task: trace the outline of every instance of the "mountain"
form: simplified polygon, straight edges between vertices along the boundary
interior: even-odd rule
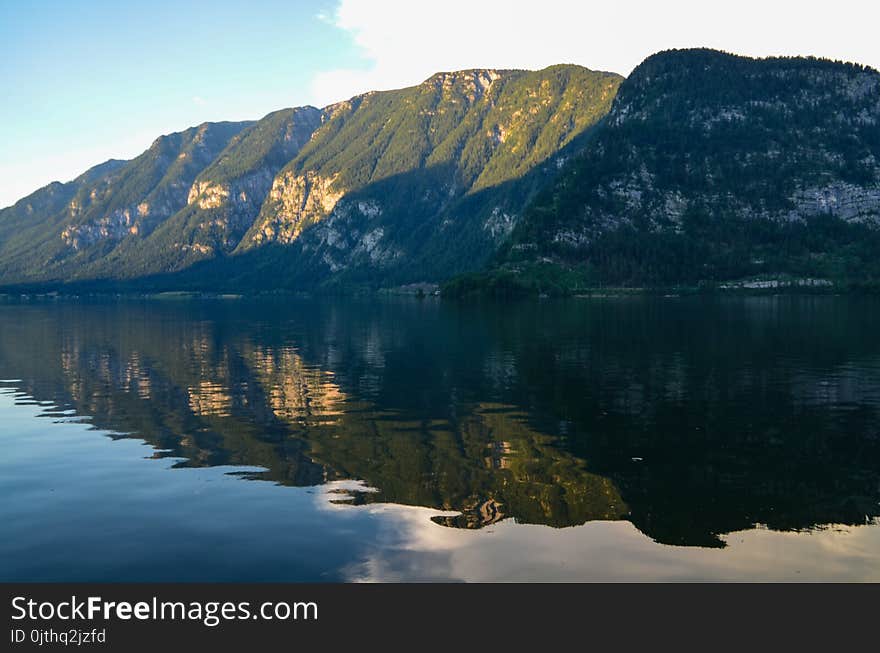
[[[85,278],[102,273],[114,274],[120,271],[107,265],[115,252],[146,241],[158,226],[187,205],[187,198],[196,176],[221,153],[233,137],[251,123],[208,123],[156,139],[148,150],[130,162],[111,161],[92,169],[69,184],[52,184],[0,212],[0,273],[4,282]],[[129,265],[124,273],[127,277],[137,274],[140,269]]]
[[[158,139],[146,154],[64,191],[47,187],[0,213],[0,283],[118,280],[137,285],[157,284],[170,287],[308,287],[346,283],[382,284],[442,279],[483,265],[507,237],[527,202],[556,175],[565,158],[582,149],[610,108],[622,77],[562,64],[541,71],[473,70],[437,74],[418,86],[400,90],[368,93],[322,109],[306,107],[275,112],[254,123],[209,124]],[[33,207],[23,222],[22,206]]]
[[[310,139],[323,120],[323,112],[311,106],[274,112],[234,136],[223,151],[201,171],[189,187],[185,203],[146,242],[134,243],[130,251],[119,252],[114,262],[121,266],[137,261],[139,268],[152,272],[177,271],[196,261],[231,252],[257,216],[276,174]]]
[[[329,119],[303,151],[280,172],[257,220],[238,248],[246,252],[268,243],[294,245],[296,253],[292,263],[299,277],[320,280],[329,276],[359,282],[375,278],[400,282],[442,278],[485,260],[508,234],[528,198],[558,168],[558,158],[606,114],[622,79],[616,75],[594,72],[575,66],[556,66],[539,72],[476,70],[438,74],[415,88],[367,94],[328,109]]]
[[[54,182],[0,212],[0,272],[4,277],[19,274],[24,267],[34,263],[27,257],[42,245],[50,247],[61,239],[62,224],[69,216],[68,211],[77,194],[85,189],[98,190],[101,184],[115,172],[125,165],[125,161],[111,160],[94,167],[68,183]],[[86,196],[91,191],[85,190]]]
[[[661,52],[642,63],[621,87],[610,114],[592,144],[532,203],[488,273],[458,280],[451,290],[458,293],[479,285],[505,291],[574,289],[605,284],[624,285],[722,284],[741,279],[806,278],[808,284],[880,279],[880,72],[861,66],[808,58],[750,59],[706,49]]]
[[[772,286],[784,281],[813,285],[880,284],[880,72],[862,66],[809,58],[754,59],[702,49],[664,51],[645,60],[628,79],[567,64],[536,71],[478,69],[436,74],[417,87],[367,93],[324,108],[303,107],[275,112],[256,122],[209,123],[158,139],[148,151],[130,162],[108,161],[67,184],[52,184],[0,212],[0,284],[56,285],[65,281],[153,289],[318,289],[388,286],[460,277],[446,287],[451,294],[490,289],[494,292],[571,292],[599,286]]]

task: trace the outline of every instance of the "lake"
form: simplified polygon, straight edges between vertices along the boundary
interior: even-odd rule
[[[429,298],[23,300],[0,305],[0,581],[305,581],[880,580],[880,300],[816,295],[708,298],[611,297],[498,304],[457,304]]]

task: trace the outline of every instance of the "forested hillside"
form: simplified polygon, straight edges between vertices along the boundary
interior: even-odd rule
[[[649,58],[626,80],[598,137],[529,208],[487,278],[501,287],[554,281],[584,286],[610,285],[663,286],[678,284],[717,284],[749,278],[799,278],[825,282],[880,280],[880,73],[862,66],[805,58],[750,59],[707,50],[667,51]]]
[[[438,74],[418,86],[395,91],[371,92],[322,109],[306,107],[275,112],[256,122],[209,124],[158,139],[148,151],[131,162],[107,163],[68,185],[53,185],[0,212],[0,283],[60,284],[104,281],[117,287],[234,287],[250,289],[311,288],[358,283],[372,286],[409,281],[440,280],[482,266],[509,234],[527,201],[554,176],[568,153],[582,148],[594,126],[607,114],[622,77],[562,64],[542,71],[473,70]]]
[[[300,290],[371,288],[455,279],[448,292],[571,292],[603,286],[711,288],[786,283],[815,287],[872,286],[880,277],[880,73],[862,66],[809,58],[752,59],[709,50],[678,50],[648,57],[628,79],[567,64],[534,71],[479,69],[437,74],[416,87],[364,94],[324,108],[305,107],[275,112],[256,122],[207,124],[157,139],[149,150],[131,162],[108,161],[67,184],[52,184],[0,212],[0,284],[48,287],[74,283],[125,289]]]

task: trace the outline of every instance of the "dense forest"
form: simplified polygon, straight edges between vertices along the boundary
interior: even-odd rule
[[[335,287],[440,279],[483,265],[506,237],[528,201],[558,173],[560,158],[582,149],[593,128],[610,109],[622,77],[563,64],[540,71],[480,70],[438,73],[420,85],[400,90],[368,93],[322,109],[307,107],[276,112],[255,123],[208,125],[162,138],[142,157],[73,182],[75,196],[110,198],[110,203],[83,213],[74,199],[39,205],[42,190],[0,213],[0,224],[14,230],[25,221],[29,232],[0,239],[0,283],[68,283],[141,288],[226,286],[251,289]]]
[[[564,278],[588,286],[717,286],[733,280],[819,278],[830,283],[870,286],[880,278],[880,73],[860,66],[813,59],[751,59],[703,50],[664,52],[645,61],[624,84],[597,139],[534,201],[488,272],[455,281],[449,290],[459,292],[490,286],[499,292],[559,291],[554,281]]]
[[[444,281],[447,294],[567,294],[610,288],[723,288],[874,289],[880,281],[880,73],[864,66],[809,58],[752,59],[709,50],[678,50],[650,56],[627,79],[567,64],[539,71],[473,70],[437,74],[416,87],[362,95],[325,108],[304,107],[275,112],[254,123],[211,123],[157,139],[147,152],[130,162],[108,161],[67,184],[52,184],[0,212],[0,285],[17,288],[245,291],[345,291]]]

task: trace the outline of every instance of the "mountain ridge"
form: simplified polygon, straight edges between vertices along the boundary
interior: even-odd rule
[[[303,107],[274,111],[258,121],[207,124],[157,139],[150,150],[129,162],[107,162],[67,184],[52,184],[0,212],[0,284],[89,282],[171,289],[324,289],[443,281],[464,273],[454,293],[487,286],[519,292],[572,292],[593,286],[723,285],[731,280],[779,277],[817,279],[823,284],[880,279],[880,75],[871,67],[808,57],[749,58],[704,48],[666,51],[650,56],[626,78],[565,63],[540,70],[473,69],[436,73],[419,85],[388,91],[371,91],[323,108]]]
[[[814,280],[831,286],[880,278],[877,262],[880,240],[880,73],[869,67],[814,58],[784,57],[754,59],[706,49],[665,51],[651,56],[636,69],[622,86],[595,145],[576,160],[532,204],[484,278],[463,279],[454,293],[488,284],[503,292],[572,292],[597,286],[718,286],[758,279]]]
[[[410,200],[380,209],[384,197],[366,197],[372,189],[400,181],[410,195],[420,196],[419,209],[424,219],[471,222],[471,216],[448,215],[449,207],[473,191],[482,191],[527,174],[603,117],[622,78],[572,65],[558,65],[539,71],[476,69],[435,74],[420,85],[391,91],[371,91],[321,109],[301,107],[273,112],[261,119],[221,129],[212,123],[158,138],[147,152],[121,166],[120,175],[136,180],[119,189],[116,177],[105,182],[114,188],[108,199],[86,216],[77,205],[68,206],[65,215],[45,216],[51,242],[35,241],[36,248],[17,242],[18,250],[9,253],[9,242],[0,242],[0,257],[19,262],[0,269],[2,281],[62,282],[67,280],[128,279],[182,271],[196,264],[273,244],[322,253],[293,263],[299,277],[315,279],[353,268],[368,275],[418,256],[418,243],[401,244],[412,224],[406,224]],[[179,145],[173,154],[186,161],[185,147],[193,129],[225,132],[204,154],[197,170],[183,167],[155,154],[145,172],[143,158],[169,140]],[[498,207],[487,237],[473,224],[463,225],[479,243],[470,249],[484,259],[532,190],[524,188],[513,194],[505,192],[505,208]],[[344,225],[351,251],[342,251],[340,238],[329,245],[325,236],[304,244],[297,242],[303,231],[331,217],[336,224],[378,217],[381,225],[360,234],[354,225]],[[139,212],[156,204],[149,196],[162,182],[175,192],[148,221]],[[381,261],[375,245],[393,230],[399,234],[380,251],[398,263]],[[57,222],[64,223],[62,234],[54,233]],[[85,195],[105,190],[88,188]],[[119,197],[134,199],[124,206]],[[430,274],[443,276],[436,266]],[[435,191],[442,184],[446,195]],[[8,220],[3,209],[0,222]]]

